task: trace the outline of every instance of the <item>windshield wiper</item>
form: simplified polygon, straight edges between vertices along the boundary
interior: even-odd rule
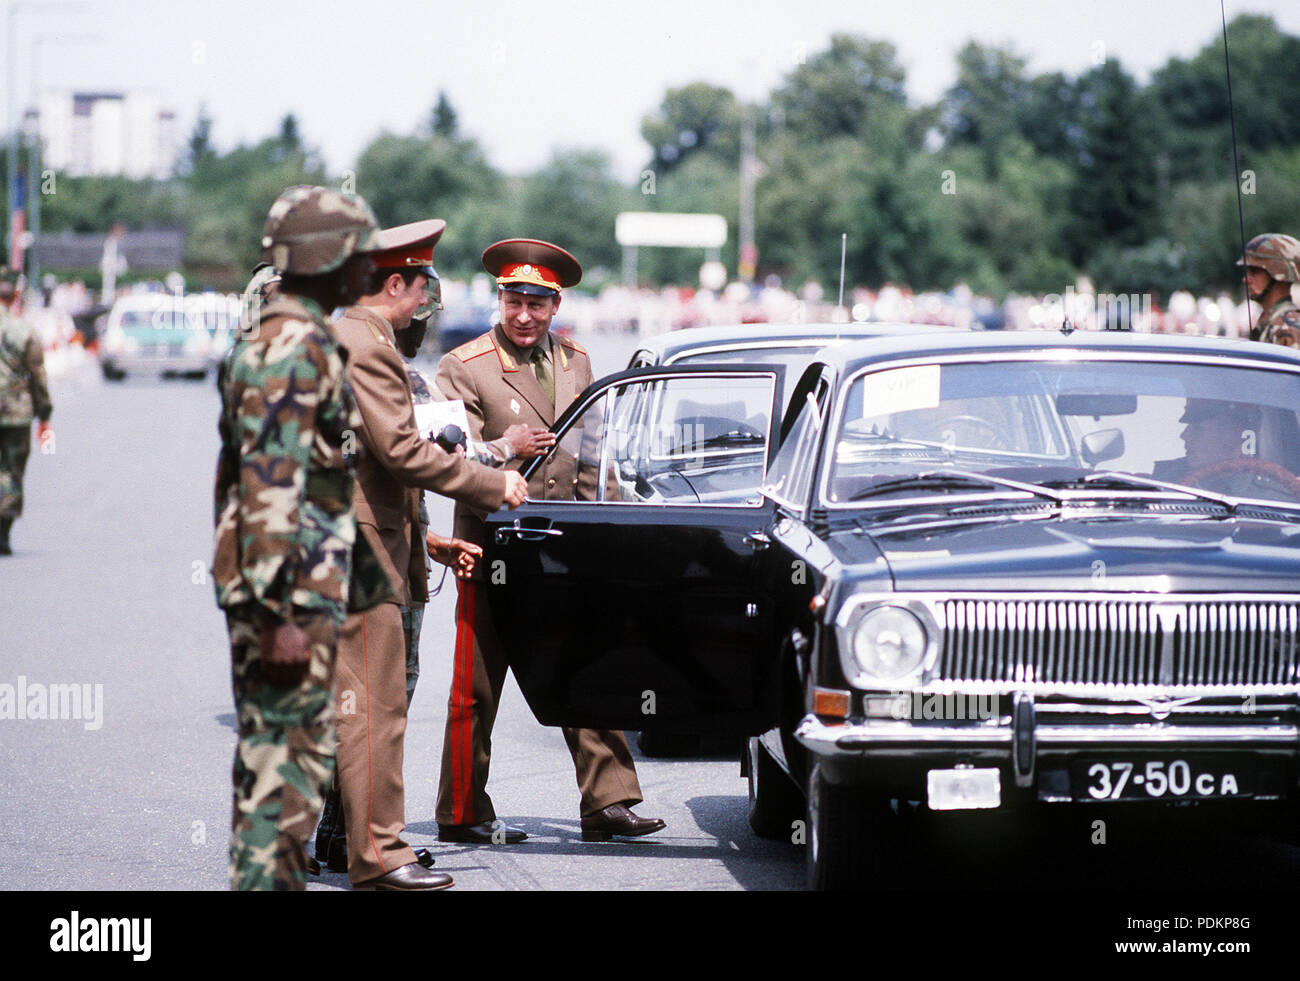
[[[846,442],[852,443],[859,442],[886,443],[892,445],[907,447],[915,447],[938,451],[946,456],[952,455],[952,451],[943,444],[895,436],[887,433],[871,432],[853,434],[847,437]]]
[[[1143,477],[1125,473],[1108,471],[1093,473],[1069,480],[1050,482],[1049,486],[1063,488],[1096,486],[1115,488],[1164,490],[1183,494],[1219,504],[1231,513],[1235,512],[1240,502],[1234,498],[1192,487],[1158,479]]]
[[[849,500],[854,501],[882,494],[905,490],[971,488],[1008,488],[1051,500],[1056,503],[1063,503],[1062,497],[1041,486],[969,471],[945,469],[920,473],[874,485],[852,496]]]
[[[686,447],[686,452],[704,449],[723,447],[757,445],[765,442],[765,437],[760,434],[738,430],[734,430],[729,432],[716,435]]]

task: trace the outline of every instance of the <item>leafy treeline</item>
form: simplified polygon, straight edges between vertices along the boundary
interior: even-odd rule
[[[1027,73],[1027,58],[1010,48],[969,43],[958,53],[956,82],[935,105],[908,105],[905,73],[892,43],[836,34],[828,47],[795,66],[761,104],[742,104],[729,89],[699,82],[671,89],[640,128],[650,150],[645,170],[630,187],[614,177],[609,157],[597,150],[563,149],[532,175],[510,177],[494,168],[476,141],[463,135],[456,112],[443,93],[416,132],[376,135],[347,174],[327,174],[290,115],[273,138],[221,155],[209,143],[210,120],[201,112],[178,176],[167,182],[59,178],[57,194],[45,198],[44,227],[102,231],[118,221],[133,227],[179,224],[186,226],[188,271],[223,286],[255,262],[262,218],[278,191],[296,181],[355,185],[387,225],[438,215],[451,225],[438,254],[440,268],[461,275],[474,271],[484,243],[520,234],[563,242],[582,259],[592,285],[618,277],[621,252],[612,232],[620,210],[705,211],[727,215],[731,235],[721,258],[735,271],[739,178],[746,123],[753,133],[759,275],[776,273],[791,287],[813,278],[830,288],[838,274],[841,231],[848,233],[848,279],[868,287],[890,282],[943,290],[962,280],[981,292],[1059,292],[1084,273],[1106,292],[1204,290],[1234,285],[1239,236],[1222,38],[1218,35],[1191,59],[1170,59],[1143,87],[1113,58],[1077,76]],[[1288,101],[1300,87],[1300,39],[1280,31],[1269,16],[1240,15],[1229,26],[1233,92],[1247,236],[1263,230],[1300,231],[1300,119]],[[702,251],[642,249],[639,267],[643,281],[694,283]]]

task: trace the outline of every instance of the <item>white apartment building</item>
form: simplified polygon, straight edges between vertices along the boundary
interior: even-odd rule
[[[166,178],[173,172],[183,145],[175,110],[163,107],[157,95],[146,91],[120,92],[69,92],[47,91],[40,96],[37,108],[25,114],[29,132],[37,128],[43,140],[43,166],[70,176],[124,175],[133,178]]]

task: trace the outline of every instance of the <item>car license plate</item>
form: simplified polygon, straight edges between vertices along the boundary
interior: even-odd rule
[[[996,768],[967,768],[929,770],[927,776],[927,804],[933,810],[982,809],[999,807],[1001,802],[1000,771]]]
[[[1136,757],[1127,759],[1073,760],[1071,766],[1071,792],[1075,801],[1129,801],[1249,798],[1253,796],[1253,770],[1241,759],[1154,758]]]

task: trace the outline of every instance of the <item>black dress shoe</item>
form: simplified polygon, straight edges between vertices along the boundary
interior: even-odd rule
[[[331,872],[346,873],[348,865],[348,854],[346,837],[336,835],[329,840],[327,853],[326,868]]]
[[[629,807],[622,804],[614,804],[595,814],[581,817],[582,841],[608,841],[615,835],[631,837],[638,837],[651,834],[663,829],[666,825],[663,820],[638,817]]]
[[[438,836],[439,841],[477,844],[513,844],[521,842],[529,836],[521,829],[509,826],[498,820],[482,822],[474,825],[439,825]]]
[[[453,879],[449,874],[430,871],[417,861],[398,868],[380,877],[355,884],[352,889],[359,891],[434,891],[448,888],[453,885]]]

